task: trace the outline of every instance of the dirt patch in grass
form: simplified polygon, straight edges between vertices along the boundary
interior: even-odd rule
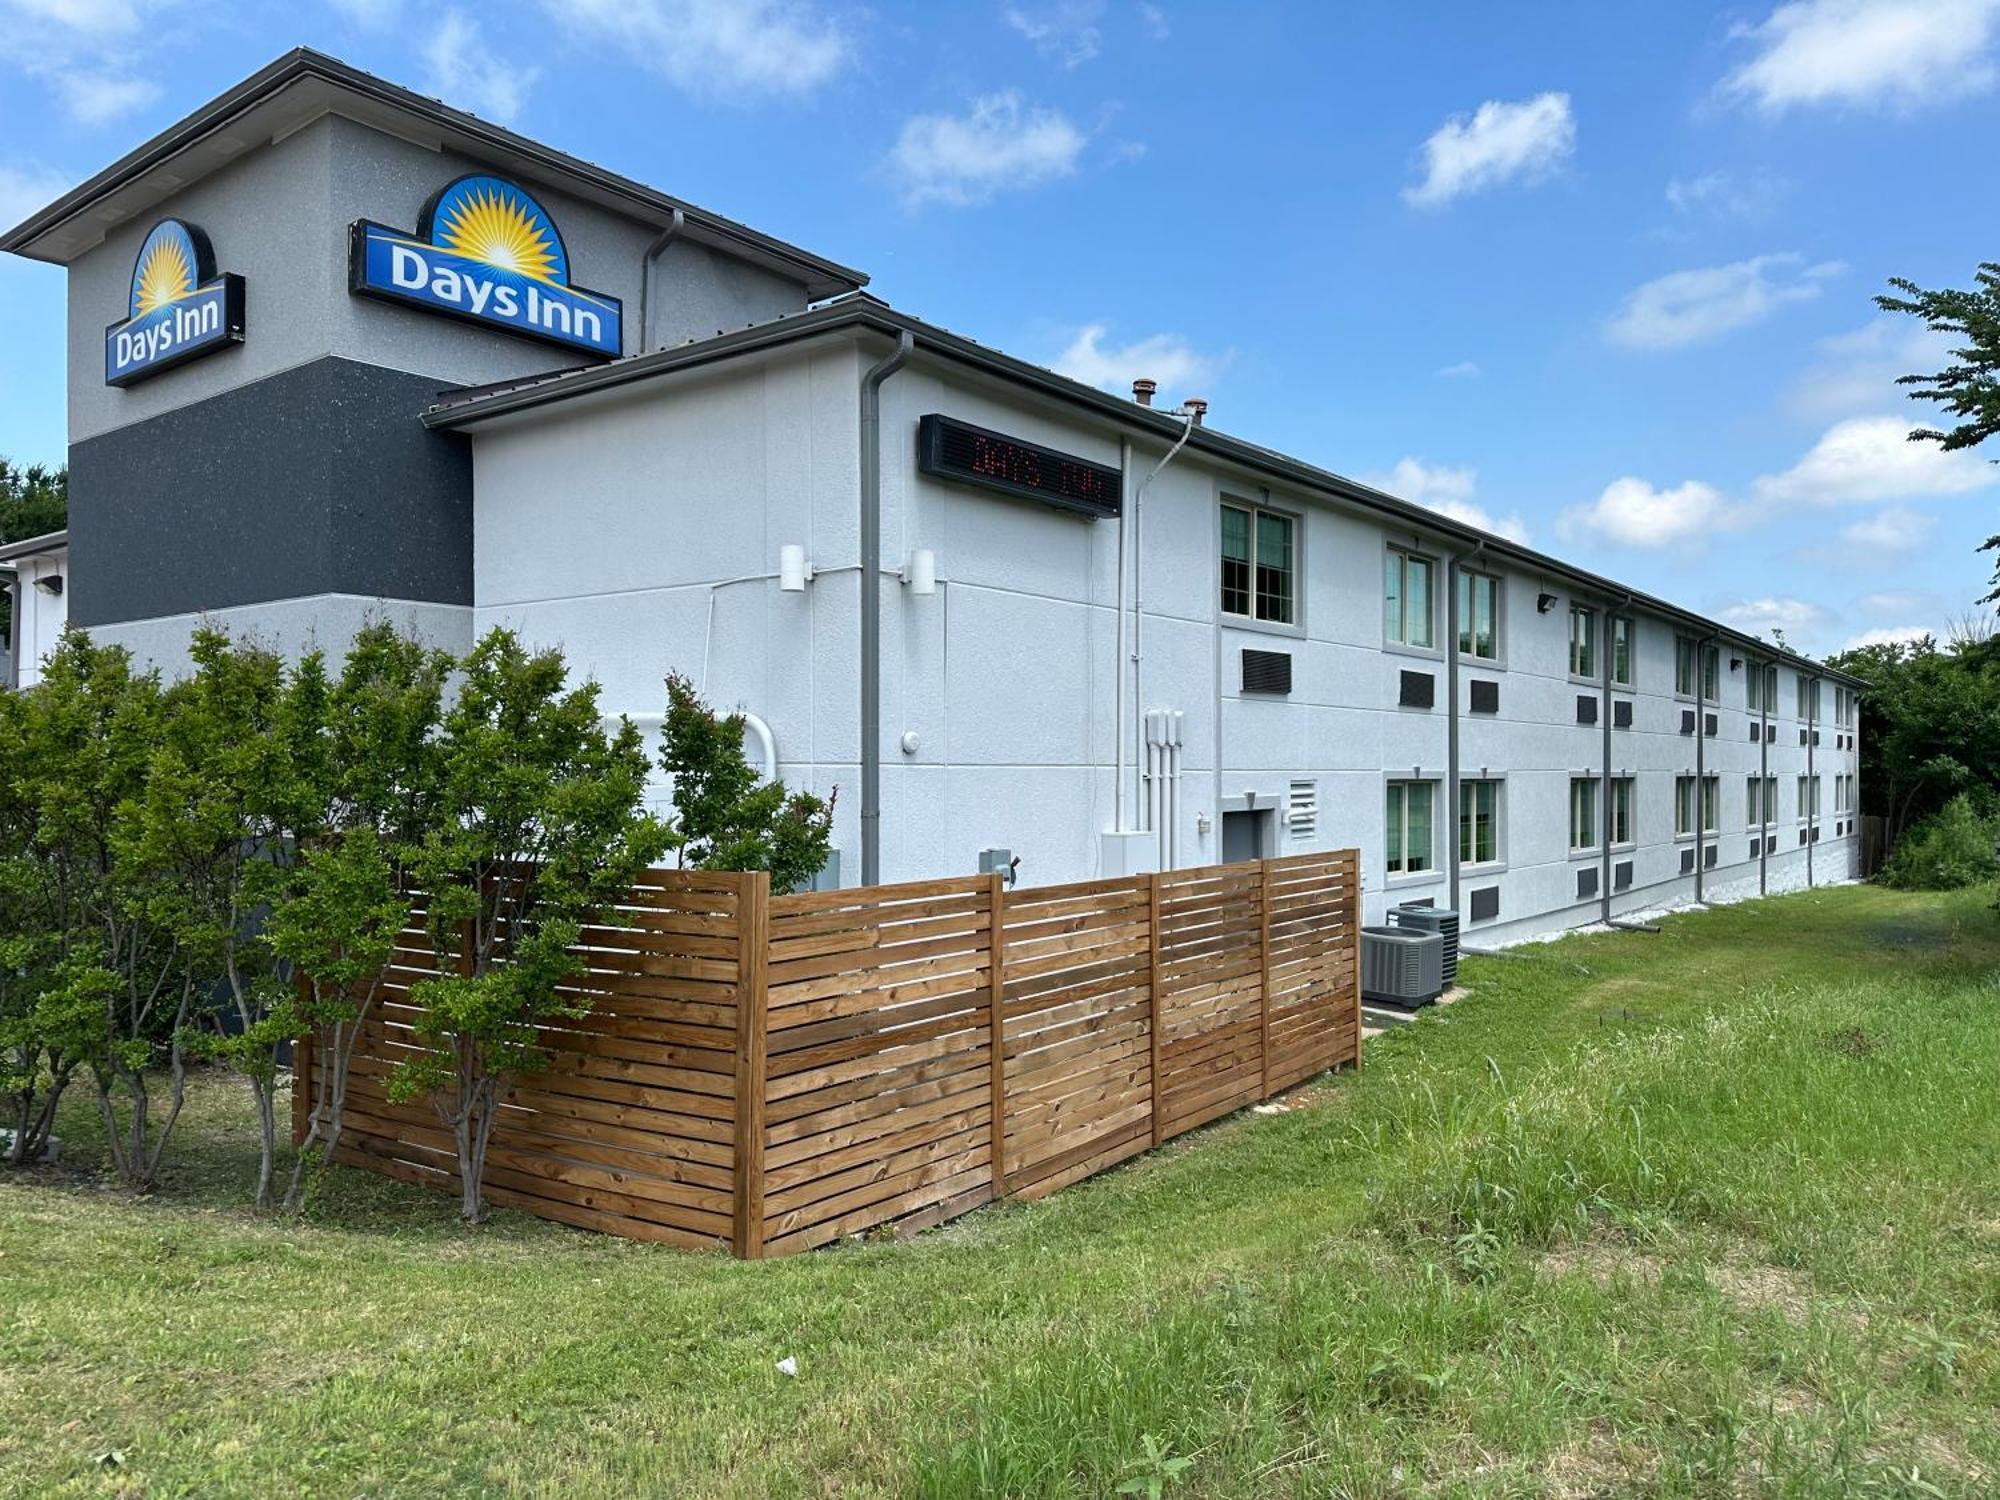
[[[1606,1424],[1596,1422],[1583,1440],[1558,1450],[1540,1467],[1538,1493],[1561,1500],[1607,1500],[1611,1497],[1630,1495],[1645,1488],[1644,1477],[1627,1462],[1624,1453]]]
[[[1859,1059],[1871,1056],[1880,1050],[1883,1045],[1881,1040],[1860,1027],[1847,1027],[1829,1033],[1825,1039],[1827,1045],[1833,1050],[1843,1055]]]
[[[1815,1307],[1823,1308],[1857,1328],[1868,1325],[1866,1311],[1814,1295],[1809,1279],[1797,1271],[1775,1265],[1746,1251],[1735,1251],[1723,1257],[1704,1260],[1699,1269],[1706,1282],[1730,1304],[1744,1313],[1772,1309],[1793,1324],[1807,1324]],[[1668,1261],[1647,1250],[1612,1238],[1568,1242],[1543,1256],[1538,1269],[1546,1276],[1580,1275],[1607,1289],[1626,1281],[1641,1286],[1659,1286],[1670,1269]]]

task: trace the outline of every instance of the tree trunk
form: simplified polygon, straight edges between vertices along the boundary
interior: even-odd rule
[[[260,1135],[260,1155],[253,1206],[257,1212],[268,1212],[273,1206],[272,1189],[276,1145],[274,1090],[274,1080],[259,1077],[251,1080],[259,1117]]]

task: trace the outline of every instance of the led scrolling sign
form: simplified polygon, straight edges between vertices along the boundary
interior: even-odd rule
[[[926,474],[1037,501],[1095,519],[1113,518],[1121,513],[1122,477],[1121,470],[982,428],[933,412],[922,417],[919,426],[919,470]]]

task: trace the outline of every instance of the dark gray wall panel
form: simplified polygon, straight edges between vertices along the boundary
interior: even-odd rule
[[[437,380],[330,357],[76,444],[70,448],[71,619],[86,627],[329,592],[462,604],[472,601],[471,462],[464,439],[423,430],[416,415],[440,390]]]

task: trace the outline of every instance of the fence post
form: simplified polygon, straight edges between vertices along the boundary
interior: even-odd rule
[[[1148,875],[1149,901],[1149,965],[1148,969],[1150,1074],[1151,1086],[1151,1144],[1157,1148],[1163,1141],[1162,1084],[1162,1008],[1160,965],[1161,933],[1161,876],[1156,870]]]
[[[734,1255],[745,1260],[764,1257],[764,1126],[768,1027],[769,873],[748,872],[738,885],[738,970],[735,1121],[734,1126]]]
[[[1352,971],[1353,1063],[1358,1072],[1362,1064],[1362,974],[1360,929],[1362,920],[1359,851],[1350,849],[1344,862],[1347,901],[1344,907],[1347,913],[1345,940]]]
[[[1004,881],[999,871],[989,873],[989,983],[990,1117],[990,1153],[993,1196],[998,1200],[1007,1194],[1005,1146],[1006,1101],[1004,1071]]]
[[[1270,949],[1270,882],[1272,860],[1259,861],[1259,932],[1260,954],[1259,1029],[1260,1045],[1260,1097],[1267,1099],[1271,1096],[1270,1074],[1271,976]]]

